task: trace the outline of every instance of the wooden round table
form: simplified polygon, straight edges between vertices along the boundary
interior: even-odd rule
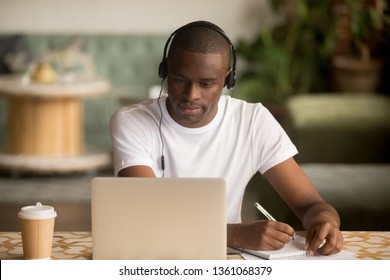
[[[84,145],[83,112],[82,98],[106,94],[110,91],[110,84],[103,79],[85,80],[80,80],[72,82],[47,84],[30,82],[25,84],[21,77],[1,77],[0,82],[0,96],[5,97],[8,106],[7,131],[7,145],[5,153],[0,154],[0,167],[11,168],[16,171],[30,171],[43,172],[50,171],[61,172],[82,171],[106,166],[111,162],[108,154],[100,152],[92,152],[87,150]]]

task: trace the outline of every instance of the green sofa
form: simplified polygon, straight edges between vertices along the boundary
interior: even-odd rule
[[[311,163],[315,162],[324,163],[390,163],[390,98],[384,95],[374,94],[345,94],[330,93],[332,94],[298,95],[287,101],[287,108],[289,116],[289,132],[300,152],[296,159],[301,163]]]

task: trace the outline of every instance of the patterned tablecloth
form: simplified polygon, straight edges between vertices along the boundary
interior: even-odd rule
[[[385,259],[390,260],[390,232],[357,232],[343,232],[344,238],[344,250],[354,253],[357,259],[376,260]],[[52,255],[52,259],[62,259],[85,260],[91,259],[92,255],[92,241],[91,232],[55,232],[54,235]],[[23,252],[20,232],[0,232],[0,260],[11,259],[23,259]],[[240,256],[233,256],[229,255],[227,259],[240,259]]]

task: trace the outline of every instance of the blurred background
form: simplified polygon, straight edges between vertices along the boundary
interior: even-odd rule
[[[238,60],[237,71],[238,80],[235,89],[223,93],[252,102],[262,102],[285,129],[300,151],[296,159],[321,193],[340,212],[343,230],[390,230],[390,112],[390,0],[342,0],[324,1],[302,0],[235,0],[191,1],[61,0],[0,0],[0,231],[15,231],[19,230],[17,214],[21,206],[34,204],[38,201],[55,206],[58,213],[56,230],[90,230],[90,202],[89,181],[95,176],[113,176],[108,121],[114,110],[153,97],[161,82],[157,72],[167,37],[179,27],[194,20],[212,21],[223,29],[235,46]],[[249,184],[243,207],[243,220],[248,221],[259,218],[252,201],[260,201],[276,218],[290,223],[299,229],[300,224],[268,184],[257,174]]]

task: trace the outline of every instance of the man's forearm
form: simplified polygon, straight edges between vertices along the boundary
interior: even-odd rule
[[[233,247],[240,247],[240,238],[239,238],[237,233],[239,224],[227,224],[227,245]]]

